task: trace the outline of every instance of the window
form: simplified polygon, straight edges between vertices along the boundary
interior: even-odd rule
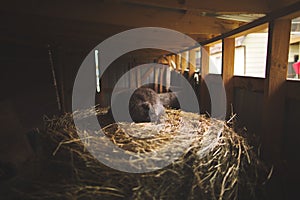
[[[240,76],[244,76],[246,75],[246,71],[245,58],[246,57],[245,52],[245,46],[237,46],[235,49],[234,66],[234,75]]]
[[[210,47],[210,51],[209,68],[209,73],[212,74],[221,74],[222,72],[222,43],[220,42]]]
[[[197,51],[196,49],[196,72],[202,73],[201,72],[201,52],[200,47]]]
[[[185,53],[186,57],[184,61],[187,62],[185,64],[186,68],[185,71],[189,71],[189,51],[186,51]]]
[[[289,79],[296,80],[300,80],[300,61],[299,57],[300,51],[300,17],[299,17],[292,20],[291,28],[290,41],[289,51],[288,62],[288,67],[287,78]]]
[[[178,55],[178,63],[177,70],[179,70],[180,71],[182,67],[182,56],[180,52]]]
[[[99,54],[98,50],[95,50],[95,66],[96,74],[95,72],[96,76],[96,91],[99,93],[101,91],[100,86],[100,76],[99,63],[98,58],[99,60]]]
[[[243,76],[256,77],[265,78],[266,62],[267,53],[268,37],[268,29],[266,28],[258,32],[254,32],[235,38],[235,50],[234,71],[234,75],[239,76]]]

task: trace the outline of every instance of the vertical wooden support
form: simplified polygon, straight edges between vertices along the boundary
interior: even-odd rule
[[[189,66],[189,78],[191,78],[195,72],[196,68],[196,51],[197,50],[193,49],[189,51],[189,64],[188,62]]]
[[[179,71],[180,70],[181,60],[181,56],[182,55],[178,54],[176,56],[176,62],[175,60],[176,67],[176,71]]]
[[[166,60],[167,60],[169,66],[171,66],[171,55],[167,55],[169,56],[166,56]]]
[[[171,67],[167,67],[169,68],[166,68],[166,86],[165,84],[166,88],[166,92],[167,91],[170,89],[171,81]]]
[[[162,59],[161,55],[158,59],[157,63],[160,64],[162,63]]]
[[[285,91],[285,85],[287,72],[287,68],[289,47],[290,32],[291,24],[291,20],[287,19],[282,19],[274,21],[269,24],[269,33],[268,50],[266,72],[266,76],[264,90],[264,95],[263,124],[262,140],[263,144],[263,149],[264,157],[269,160],[275,163],[281,159],[282,147],[282,138],[284,130],[284,123]]]
[[[209,46],[203,46],[201,50],[201,76],[200,95],[200,111],[201,113],[205,113],[209,111],[210,110],[209,106],[210,98],[208,90],[204,80],[206,80],[205,79],[209,72],[209,50],[210,52]]]
[[[187,51],[186,51],[182,53],[181,60],[181,73],[182,75],[187,67],[187,62],[186,57],[187,59]]]
[[[173,63],[173,64],[172,63],[171,62],[171,66],[174,70],[175,68],[174,64],[176,64],[176,55],[172,55],[171,57],[171,61],[173,61]]]
[[[158,91],[158,82],[159,72],[159,68],[155,67],[157,68],[154,68],[154,89],[157,93]]]
[[[201,62],[201,69],[202,67],[201,71],[202,73],[201,75],[204,79],[209,73],[209,58],[210,50],[209,46],[204,46],[203,48],[202,46]]]
[[[159,84],[160,88],[159,86],[159,92],[162,93],[163,91],[163,84],[164,86],[163,81],[165,79],[163,79],[165,67],[161,67],[160,69],[159,67],[160,75],[160,86]]]
[[[143,75],[141,79],[141,82],[144,83],[145,83],[147,78],[153,73],[154,69],[154,67],[152,67],[148,69]]]
[[[137,86],[138,88],[141,87],[141,71],[140,67],[138,67],[136,68],[136,72]]]
[[[233,103],[233,78],[232,80],[234,73],[234,64],[235,44],[235,39],[233,38],[226,38],[221,42],[223,42],[222,47],[222,75],[223,81],[225,88],[226,92],[227,104],[227,112],[226,117],[230,117],[231,113],[231,106]]]
[[[136,86],[136,69],[135,71],[134,69],[130,71],[130,88],[135,88]],[[132,67],[132,63],[128,64],[130,65],[130,70]]]

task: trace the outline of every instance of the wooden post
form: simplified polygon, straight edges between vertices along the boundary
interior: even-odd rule
[[[164,70],[165,68],[164,67],[160,67],[159,69],[160,73],[160,86],[159,84],[160,88],[159,86],[159,92],[162,93],[163,91],[163,82]]]
[[[189,51],[189,78],[191,78],[195,72],[196,70],[196,51],[197,50],[193,49]]]
[[[230,117],[231,113],[231,106],[233,103],[233,82],[234,68],[234,64],[235,44],[235,39],[233,38],[226,38],[221,42],[223,42],[222,47],[222,76],[226,92],[227,102],[227,112],[226,117]]]
[[[209,72],[209,50],[210,52],[209,46],[203,46],[201,50],[201,75],[200,94],[200,112],[203,113],[209,112],[210,108],[209,107],[210,103],[209,105],[210,98],[208,90],[204,80],[206,80],[205,79]]]
[[[166,86],[165,84],[166,88],[166,91],[169,91],[171,83],[171,68],[169,67],[167,68],[166,69],[166,77],[165,75],[166,79]]]
[[[167,60],[169,66],[171,66],[171,55],[167,55],[169,56],[166,56],[166,60]]]
[[[291,20],[287,19],[274,21],[269,24],[269,35],[268,50],[264,94],[263,124],[262,140],[265,157],[269,160],[276,162],[281,159],[282,147],[282,137],[284,125],[284,121],[285,93],[285,86],[287,71],[289,44],[291,25]]]
[[[154,67],[152,67],[148,69],[143,75],[141,79],[142,84],[143,83],[147,81],[145,80],[153,73],[154,69]]]
[[[158,91],[158,83],[159,69],[157,66],[155,69],[154,67],[154,89],[157,93]]]
[[[136,70],[134,69],[132,69],[132,65],[134,64],[130,63],[129,63],[131,71],[130,72],[130,88],[135,88],[136,86]]]
[[[138,88],[141,87],[141,72],[140,67],[138,67],[136,68],[136,72],[137,86]]]
[[[176,64],[176,55],[172,55],[171,57],[171,61],[174,61],[172,62]],[[171,63],[172,70],[173,69],[175,69],[174,65]]]
[[[181,56],[182,55],[178,54],[176,56],[176,62],[175,60],[176,67],[176,71],[180,71],[181,60]]]
[[[187,51],[186,51],[182,53],[181,62],[181,73],[182,75],[187,67],[187,59],[186,61],[187,55]]]

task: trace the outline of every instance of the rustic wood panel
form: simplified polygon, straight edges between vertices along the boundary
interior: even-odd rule
[[[264,83],[265,79],[261,78],[247,77],[242,77],[236,76],[234,77],[233,78],[233,87],[236,88],[240,88],[255,92],[263,92],[264,90]]]
[[[295,99],[300,100],[300,82],[299,80],[295,80],[295,81],[290,80],[286,82],[286,92],[287,98],[291,98]]]
[[[234,95],[233,110],[234,114],[236,114],[237,125],[240,129],[241,128],[245,127],[248,131],[249,134],[252,134],[259,135],[261,130],[262,122],[263,99],[264,96],[262,92],[256,92],[243,88],[234,88]]]
[[[283,199],[293,199],[295,195],[299,193],[299,168],[300,163],[299,150],[299,146],[300,136],[299,132],[300,126],[299,127],[300,111],[300,99],[288,98],[286,99],[285,116],[284,114],[285,123],[282,140],[283,146],[283,159],[285,162],[284,174],[285,180],[284,184],[285,196]],[[300,92],[298,89],[298,93]]]

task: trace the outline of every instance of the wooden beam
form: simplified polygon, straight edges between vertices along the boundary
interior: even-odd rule
[[[172,56],[171,54],[170,61],[170,65],[172,69],[176,69],[176,66],[175,67],[174,64],[176,65],[176,55],[174,53]]]
[[[268,23],[272,21],[280,18],[284,18],[291,19],[295,17],[295,13],[299,14],[300,1],[296,1],[296,2],[290,5],[283,7],[278,10],[274,11],[270,13],[264,17],[258,19],[254,21],[241,26],[238,28],[220,35],[209,40],[202,42],[201,41],[201,45],[206,45],[215,42],[224,38],[231,37],[240,33],[264,24]]]
[[[267,25],[270,21],[281,18],[284,19],[292,19],[299,16],[300,14],[299,8],[300,6],[300,1],[295,1],[291,0],[291,2],[284,5],[289,5],[287,6],[283,6],[278,10],[273,11],[269,13],[264,17],[258,19],[252,22],[242,25],[237,28],[204,41],[200,42],[194,46],[186,48],[184,48],[180,51],[177,53],[179,53],[190,50],[191,49],[199,47],[199,45],[204,46],[211,45],[217,43],[221,40],[228,37],[237,37],[237,36],[252,32],[252,31],[256,31],[257,27],[260,30]]]
[[[242,1],[236,0],[227,0],[226,3],[222,0],[207,1],[191,0],[184,1],[184,3],[180,3],[180,1],[168,0],[160,1],[162,0],[123,0],[124,2],[151,7],[170,9],[186,11],[191,10],[198,13],[207,12],[228,12],[251,13],[266,13],[270,11],[269,6],[267,1],[255,0],[246,0]]]
[[[173,69],[172,60],[174,55],[169,55],[167,56],[166,57],[166,58],[168,62],[169,67],[172,67]]]
[[[285,87],[287,72],[289,45],[291,22],[291,20],[277,20],[269,24],[269,39],[267,59],[267,63],[265,84],[264,95],[263,124],[262,139],[264,156],[272,161],[276,163],[281,159],[284,122],[284,118],[285,98],[286,92]]]
[[[279,9],[283,7],[285,7],[292,4],[296,3],[299,0],[267,0],[267,2],[269,5],[270,10],[274,10],[272,11]]]
[[[168,59],[164,56],[163,55],[159,57],[158,62],[159,64],[163,64],[168,65],[169,63]]]
[[[234,38],[246,35],[252,33],[262,32],[266,32],[266,31],[268,28],[268,23],[263,23],[265,24],[259,25],[257,26],[246,30],[230,36],[229,38]]]
[[[227,117],[230,117],[231,111],[231,105],[233,105],[233,80],[232,80],[234,73],[234,64],[235,44],[235,39],[233,38],[225,38],[224,40],[223,38],[222,50],[223,48],[222,55],[222,76],[226,92],[227,102]]]
[[[87,22],[102,23],[132,27],[160,27],[167,28],[179,31],[183,33],[198,34],[204,33],[211,34],[216,34],[223,33],[238,27],[242,24],[236,21],[220,19],[210,16],[205,16],[194,13],[188,13],[175,10],[170,10],[148,7],[143,7],[120,3],[96,1],[88,3],[83,3],[80,1],[63,0],[65,1],[46,1],[42,3],[33,4],[21,2],[16,8],[14,1],[13,3],[7,2],[3,5],[1,5],[0,10],[12,13],[21,13],[35,16],[37,18],[44,16],[59,19],[65,19],[77,21]]]
[[[0,41],[11,41],[14,43],[28,43],[36,46],[50,44],[59,45],[63,44],[71,47],[68,49],[72,49],[72,46],[77,45],[77,46],[82,45],[86,46],[90,49],[105,39],[113,35],[129,29],[130,27],[107,24],[102,24],[91,22],[76,21],[68,19],[63,19],[20,13],[4,12],[0,12],[0,22],[2,26],[0,34]]]
[[[209,33],[203,34],[192,34],[188,33],[188,36],[195,40],[195,41],[200,42],[205,41],[211,39],[216,35],[214,34],[207,34]]]
[[[189,51],[189,64],[188,62],[189,66],[189,78],[191,78],[195,72],[196,70],[196,51],[197,50],[193,49]]]

